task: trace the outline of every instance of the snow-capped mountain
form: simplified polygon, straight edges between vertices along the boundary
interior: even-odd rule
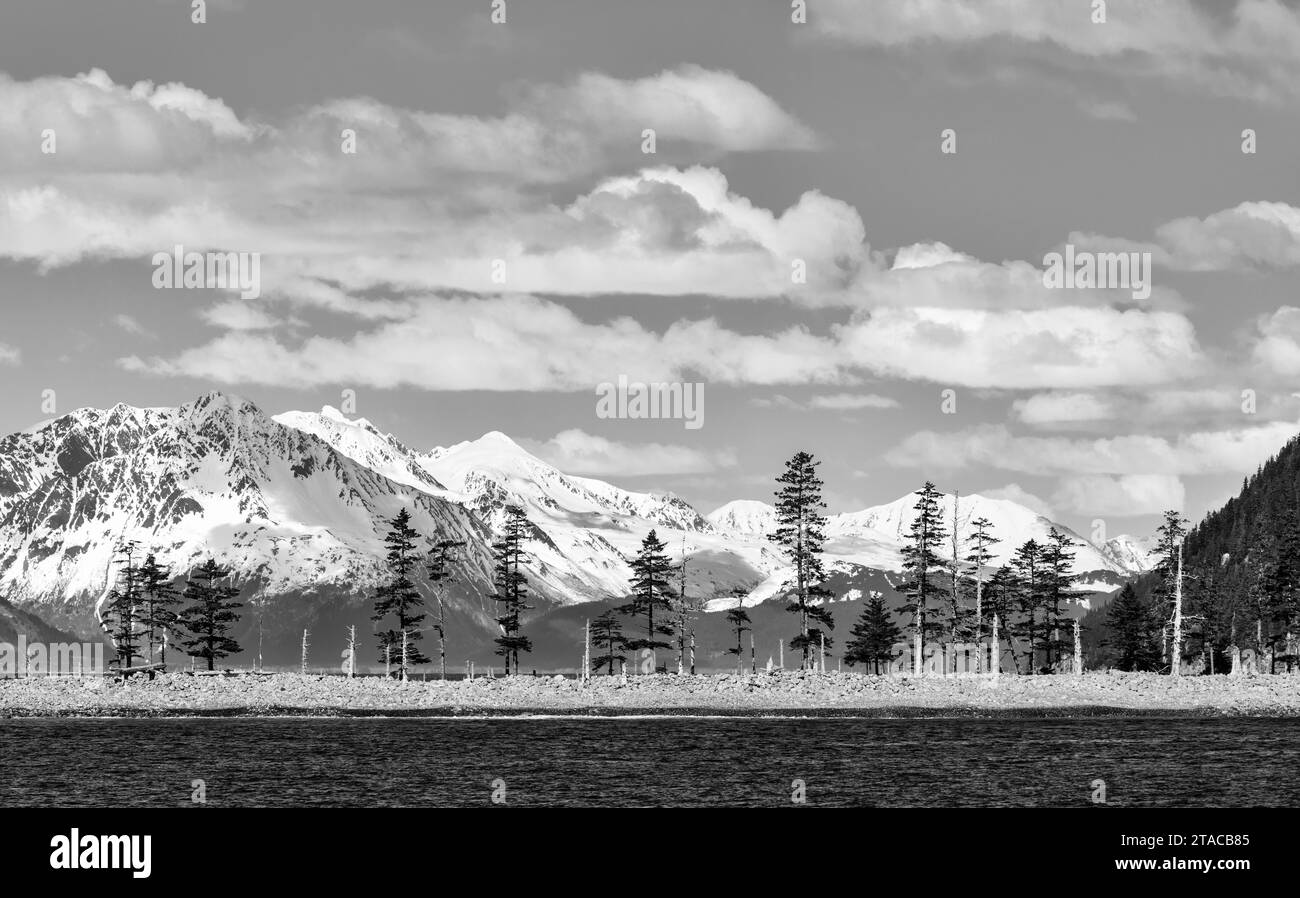
[[[764,502],[753,500],[733,500],[716,509],[705,517],[709,523],[718,530],[728,533],[762,537],[767,537],[776,530],[776,510],[774,506]]]
[[[477,439],[415,453],[363,421],[349,421],[330,408],[318,413],[293,412],[278,416],[276,420],[318,435],[350,458],[410,477],[413,468],[429,479],[424,489],[470,508],[491,530],[499,527],[509,504],[524,508],[535,537],[529,547],[531,587],[561,603],[623,597],[632,574],[628,563],[652,528],[666,544],[670,555],[694,559],[688,566],[688,588],[708,592],[761,581],[779,564],[769,547],[756,540],[739,541],[723,536],[689,504],[674,496],[629,491],[596,479],[567,475],[531,453],[503,433],[492,431]]]
[[[977,494],[958,496],[943,493],[939,499],[940,513],[951,538],[955,504],[959,554],[967,554],[973,521],[983,518],[991,522],[990,532],[1000,541],[990,548],[995,566],[1009,561],[1018,547],[1031,539],[1044,543],[1053,527],[1076,543],[1074,567],[1075,572],[1104,571],[1127,574],[1127,569],[1106,556],[1099,548],[1067,526],[1054,522],[1024,506],[1009,500],[987,498]],[[915,517],[916,494],[910,493],[890,503],[856,512],[830,516],[826,530],[830,549],[846,541],[879,540],[900,548],[906,541],[908,532]]]
[[[210,556],[232,569],[234,582],[273,638],[296,647],[303,629],[320,627],[324,645],[353,623],[368,628],[369,596],[383,574],[385,523],[405,506],[417,531],[429,538],[448,536],[466,541],[460,578],[449,595],[449,614],[461,645],[493,637],[490,541],[509,504],[523,507],[531,523],[529,584],[539,608],[626,596],[631,572],[628,564],[647,533],[654,528],[674,558],[686,557],[690,593],[730,606],[733,589],[743,587],[751,605],[779,594],[790,580],[790,568],[768,537],[776,527],[773,506],[749,500],[728,503],[705,518],[679,497],[624,489],[599,480],[565,474],[500,432],[427,452],[412,448],[363,419],[350,420],[334,408],[269,416],[246,400],[213,392],[177,409],[116,407],[106,410],[82,409],[0,440],[0,593],[57,626],[87,635],[97,632],[96,609],[113,577],[115,546],[132,539],[180,576]],[[888,504],[828,519],[827,572],[850,587],[869,575],[886,584],[901,565],[900,553],[916,499],[910,494]],[[965,539],[975,518],[988,517],[998,538],[997,561],[1004,561],[1026,538],[1045,539],[1052,522],[1013,502],[963,495],[958,504],[958,537]],[[1098,583],[1150,566],[1121,536],[1100,549],[1060,525],[1078,544],[1075,571],[1098,571]],[[943,514],[951,521],[954,497],[945,496]]]
[[[245,599],[294,629],[320,611],[305,597],[360,604],[382,571],[384,522],[406,506],[419,532],[447,534],[466,541],[463,591],[481,595],[490,588],[486,527],[466,508],[360,464],[318,437],[272,420],[249,401],[214,392],[176,409],[81,410],[1,441],[0,588],[16,603],[32,606],[43,618],[86,634],[95,633],[95,612],[114,571],[115,546],[132,539],[180,576],[210,556],[231,569]]]
[[[952,532],[954,503],[957,509],[958,554],[963,558],[968,554],[973,522],[982,517],[991,521],[991,533],[1001,541],[990,547],[993,566],[1008,562],[1018,547],[1030,539],[1045,543],[1053,526],[1075,542],[1074,571],[1081,575],[1078,586],[1110,590],[1125,576],[1145,569],[1127,566],[1065,525],[1054,522],[1015,502],[974,495],[956,497],[948,493],[940,497],[940,507],[948,532]],[[901,551],[915,515],[916,494],[910,493],[887,504],[827,517],[825,559],[828,573],[852,574],[855,569],[871,569],[888,572],[901,571]],[[706,516],[718,530],[741,540],[753,539],[757,534],[771,533],[775,526],[775,508],[765,503],[754,501],[732,501]],[[775,595],[784,587],[790,573],[781,567],[752,593],[751,598],[759,600]]]
[[[1123,533],[1106,541],[1101,547],[1101,553],[1119,568],[1129,572],[1145,572],[1153,569],[1158,565],[1157,538],[1153,536],[1138,538]]]

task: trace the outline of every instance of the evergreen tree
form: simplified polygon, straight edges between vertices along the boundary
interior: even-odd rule
[[[1166,510],[1162,524],[1157,529],[1157,552],[1159,560],[1156,569],[1161,579],[1155,593],[1160,601],[1159,610],[1163,614],[1162,631],[1166,660],[1171,666],[1181,663],[1181,658],[1176,660],[1168,657],[1172,651],[1172,634],[1179,552],[1187,532],[1187,522],[1177,510]]]
[[[1046,621],[1040,621],[1040,613],[1044,608],[1045,575],[1042,549],[1035,540],[1030,539],[1020,546],[1010,563],[1016,618],[1008,628],[1012,635],[1023,637],[1026,643],[1026,671],[1031,674],[1038,673],[1039,650],[1046,658]]]
[[[423,610],[424,601],[411,578],[418,562],[417,540],[420,536],[410,525],[410,513],[403,507],[389,523],[389,530],[384,541],[387,547],[386,562],[390,578],[376,589],[374,612],[371,617],[372,621],[382,624],[391,614],[397,617],[397,629],[388,629],[378,633],[379,660],[389,663],[396,659],[398,665],[398,678],[404,680],[408,677],[410,666],[431,661],[418,647],[418,640],[422,638],[420,627],[426,616]]]
[[[215,661],[241,651],[239,644],[227,634],[240,617],[235,611],[243,605],[234,601],[239,590],[227,584],[218,583],[230,575],[230,569],[222,568],[211,557],[191,573],[183,595],[191,604],[180,613],[177,623],[191,636],[181,641],[190,656],[207,660],[207,670],[214,670]]]
[[[673,568],[665,550],[666,546],[652,529],[644,539],[636,557],[631,563],[632,576],[630,600],[620,608],[620,612],[634,618],[645,616],[645,638],[627,640],[626,648],[637,653],[648,651],[653,655],[657,650],[671,648],[670,644],[658,637],[672,635],[674,629],[665,623],[672,610],[675,593],[672,583]],[[656,622],[656,612],[660,618]]]
[[[1076,543],[1054,526],[1049,529],[1048,539],[1041,550],[1043,587],[1043,628],[1046,657],[1045,662],[1049,669],[1057,669],[1065,655],[1073,655],[1073,619],[1064,613],[1063,606],[1075,601],[1073,564],[1075,556],[1074,549]]]
[[[1014,634],[1010,628],[1015,616],[1018,583],[1014,569],[1008,564],[999,567],[990,577],[984,586],[983,595],[983,608],[991,637],[994,619],[998,621],[998,638],[996,644],[991,645],[991,663],[999,669],[1002,655],[1002,644],[1004,640],[1011,646],[1013,662],[1015,658],[1014,643]]]
[[[628,657],[619,650],[626,647],[627,641],[622,634],[621,625],[613,610],[607,610],[594,620],[591,625],[591,639],[598,652],[603,646],[603,652],[591,659],[591,667],[594,671],[606,666],[608,675],[613,675],[615,662],[625,663]]]
[[[790,642],[791,648],[802,653],[801,668],[811,667],[811,652],[823,642],[829,647],[833,642],[827,632],[835,626],[830,613],[816,602],[832,595],[824,586],[825,575],[822,558],[826,519],[820,512],[827,507],[822,498],[822,483],[815,470],[820,464],[811,454],[800,451],[787,462],[785,472],[776,480],[780,486],[776,493],[776,530],[769,538],[782,547],[795,572],[793,599],[787,606],[787,611],[799,614],[799,632]]]
[[[743,605],[743,600],[748,593],[744,590],[738,588],[732,592],[737,604],[735,608],[729,610],[726,615],[726,619],[735,634],[736,642],[735,646],[726,649],[726,653],[735,655],[737,659],[738,673],[742,667],[743,653],[742,639],[743,633],[752,630],[750,617]]]
[[[940,507],[940,493],[932,482],[927,481],[915,494],[918,498],[914,507],[916,512],[908,531],[908,541],[901,550],[903,571],[906,579],[898,588],[908,597],[899,613],[911,616],[910,630],[913,638],[913,672],[919,674],[923,669],[925,645],[928,637],[942,632],[942,623],[931,618],[930,610],[945,593],[938,571],[945,567],[940,552],[947,534]]]
[[[497,622],[501,633],[494,641],[497,646],[495,653],[503,658],[507,676],[513,671],[517,675],[519,671],[519,654],[533,651],[531,639],[522,634],[522,613],[534,607],[527,604],[527,578],[521,568],[528,556],[523,546],[529,537],[530,524],[522,507],[506,506],[500,537],[493,544],[495,593],[493,597],[499,607]]]
[[[114,560],[120,567],[116,584],[110,591],[104,604],[105,612],[103,622],[116,650],[118,668],[128,668],[133,666],[135,657],[143,657],[139,647],[141,641],[147,636],[147,631],[141,626],[140,613],[144,601],[142,580],[136,559],[139,553],[138,542],[129,539],[119,544]]]
[[[438,601],[438,618],[432,628],[437,632],[439,644],[440,678],[446,680],[446,641],[445,596],[447,588],[455,577],[454,565],[458,559],[459,553],[466,544],[464,540],[444,539],[436,542],[431,550],[427,566],[427,575]]]
[[[988,612],[988,608],[984,594],[985,581],[984,568],[995,558],[991,548],[1002,540],[993,535],[993,523],[982,516],[971,523],[971,534],[967,540],[971,547],[971,551],[966,557],[966,561],[972,565],[975,584],[976,605],[973,620],[975,641],[979,643],[983,640]],[[983,653],[982,649],[977,653],[979,672],[983,672]]]
[[[1104,642],[1116,651],[1116,668],[1127,671],[1148,671],[1157,669],[1161,663],[1160,634],[1162,620],[1158,611],[1150,607],[1139,598],[1131,583],[1126,583],[1117,597],[1110,602],[1107,608],[1107,623],[1111,636]]]
[[[850,667],[858,663],[871,667],[873,673],[879,675],[882,661],[887,667],[896,658],[895,647],[902,637],[901,631],[891,619],[881,596],[874,593],[863,609],[859,619],[850,631],[851,638],[846,644],[843,659]]]
[[[180,601],[180,593],[171,586],[171,571],[158,563],[154,554],[150,553],[139,569],[140,589],[143,601],[140,619],[148,639],[149,659],[152,664],[157,648],[161,664],[166,662],[167,633],[175,633],[178,616],[176,608]]]

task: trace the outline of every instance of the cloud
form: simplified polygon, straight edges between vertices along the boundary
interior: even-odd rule
[[[1053,495],[1053,502],[1063,509],[1079,514],[1125,516],[1158,514],[1168,509],[1183,509],[1185,502],[1185,492],[1183,484],[1177,476],[1164,474],[1135,474],[1119,476],[1089,475],[1063,477]]]
[[[529,451],[561,470],[576,474],[596,476],[604,475],[637,476],[703,474],[736,465],[736,455],[728,450],[713,451],[696,449],[680,445],[656,443],[621,443],[577,429],[571,429],[560,432],[545,442],[525,441]]]
[[[1156,388],[1136,395],[1115,390],[1085,392],[1061,391],[1038,393],[1015,400],[1009,409],[1013,418],[1034,428],[1065,429],[1121,421],[1140,421],[1148,427],[1168,423],[1181,429],[1198,420],[1223,420],[1225,416],[1242,414],[1244,398],[1241,389],[1230,387],[1191,387],[1187,388]],[[1256,397],[1257,412],[1293,417],[1295,404],[1270,394],[1264,397]]]
[[[1160,267],[1186,271],[1208,271],[1284,269],[1300,266],[1300,209],[1283,202],[1244,202],[1202,218],[1185,217],[1172,220],[1157,227],[1153,241],[1144,242],[1077,232],[1071,234],[1067,241],[1079,247],[1101,247],[1108,251],[1151,252],[1153,263]]]
[[[1083,388],[1117,384],[1137,385],[1162,383],[1183,377],[1203,360],[1191,323],[1181,315],[1169,312],[1121,311],[1109,308],[1064,307],[1050,310],[1002,311],[936,308],[877,309],[843,328],[838,335],[845,353],[875,374],[959,386],[1012,389]]]
[[[1109,3],[1105,23],[1092,23],[1092,4],[1067,0],[922,0],[918,2],[877,3],[866,0],[821,0],[810,22],[823,36],[866,46],[912,49],[934,43],[959,44],[999,41],[996,51],[1016,58],[1065,65],[1058,57],[1121,77],[1158,79],[1179,89],[1272,103],[1295,101],[1300,95],[1296,76],[1300,69],[1300,12],[1279,0],[1238,0],[1228,8],[1186,0],[1163,0],[1157,3]]]
[[[17,366],[21,364],[21,352],[18,348],[5,343],[0,343],[0,365]]]
[[[884,455],[887,462],[902,467],[956,470],[974,464],[1035,475],[1144,474],[1183,475],[1250,472],[1282,448],[1297,432],[1296,422],[1273,422],[1254,426],[1184,433],[1172,438],[1139,434],[1093,438],[1046,437],[1014,434],[1003,424],[987,424],[949,432],[921,431],[906,438]]]
[[[1251,349],[1253,360],[1272,373],[1285,377],[1294,377],[1300,373],[1300,308],[1284,305],[1272,313],[1259,319],[1256,323],[1256,330]]]
[[[660,333],[624,317],[601,323],[586,322],[560,304],[528,296],[503,296],[494,298],[432,297],[413,303],[409,316],[342,338],[313,335],[294,343],[268,333],[232,332],[168,358],[130,356],[119,361],[128,370],[170,376],[188,376],[225,384],[250,383],[295,387],[340,383],[385,388],[408,386],[434,390],[587,391],[622,374],[639,382],[696,381],[721,384],[852,383],[831,341],[796,326],[772,335],[748,335],[725,329],[711,319],[676,322]]]
[[[131,316],[123,313],[120,313],[114,316],[113,321],[116,326],[124,332],[134,336],[138,336],[150,339],[156,339],[157,335],[151,330],[145,327]]]
[[[250,331],[271,329],[280,323],[278,319],[268,313],[263,309],[250,303],[241,301],[225,301],[204,309],[201,313],[203,320],[214,326],[233,331]]]
[[[776,394],[770,397],[759,397],[751,400],[750,405],[762,408],[782,408],[801,411],[810,410],[823,410],[845,412],[869,409],[891,409],[899,407],[897,400],[876,394],[838,393],[834,394],[818,394],[799,401],[782,394]]]

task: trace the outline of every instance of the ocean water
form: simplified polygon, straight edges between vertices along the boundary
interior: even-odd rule
[[[1102,779],[1107,805],[1181,807],[1300,806],[1300,720],[1239,718],[891,719],[819,718],[566,718],[394,718],[42,719],[0,721],[0,806],[179,806],[192,804],[199,779],[207,806],[485,806],[496,800],[518,806],[792,806],[801,794],[808,806],[1090,806]]]

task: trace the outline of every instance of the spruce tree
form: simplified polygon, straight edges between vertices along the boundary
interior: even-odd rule
[[[220,567],[211,557],[190,574],[183,596],[191,604],[179,614],[178,623],[190,636],[181,641],[190,656],[206,660],[209,672],[215,669],[215,661],[241,651],[239,644],[227,635],[239,618],[236,610],[243,604],[233,601],[238,595],[238,589],[218,582],[230,576],[230,569]]]
[[[144,599],[140,568],[136,560],[139,553],[138,541],[126,540],[118,545],[114,562],[120,565],[116,584],[110,591],[104,603],[104,623],[116,650],[118,667],[123,669],[133,667],[135,657],[143,657],[139,647],[141,640],[147,637],[147,632],[142,626],[140,617]]]
[[[1127,671],[1148,671],[1157,669],[1161,662],[1160,635],[1162,620],[1160,613],[1141,600],[1130,583],[1126,583],[1116,598],[1107,605],[1107,624],[1111,635],[1103,642],[1116,652],[1116,668]]]
[[[743,633],[752,630],[750,617],[743,605],[743,601],[748,591],[738,588],[732,592],[736,602],[736,607],[727,611],[726,618],[735,635],[736,642],[735,646],[726,649],[727,654],[736,655],[738,668],[738,674],[741,669],[743,657]]]
[[[995,558],[991,548],[1002,540],[993,535],[993,523],[982,516],[971,523],[971,534],[967,539],[971,549],[965,560],[972,565],[975,584],[975,609],[973,619],[975,643],[982,643],[985,627],[985,621],[988,616],[984,592],[985,585],[984,568]],[[983,672],[983,651],[981,647],[977,654],[977,672]]]
[[[657,649],[669,649],[671,644],[658,637],[673,635],[673,627],[666,625],[676,596],[672,583],[673,569],[664,543],[658,539],[656,531],[652,529],[643,540],[636,557],[631,563],[632,575],[630,600],[618,609],[625,615],[645,618],[645,638],[629,639],[625,646],[628,650],[638,653],[650,651],[652,660]],[[656,622],[656,612],[660,617]]]
[[[1046,652],[1045,662],[1049,669],[1056,669],[1064,655],[1073,653],[1073,619],[1064,613],[1063,606],[1075,601],[1073,564],[1075,555],[1074,550],[1076,543],[1053,526],[1049,529],[1048,540],[1042,547],[1041,553],[1043,573],[1043,628]]]
[[[1010,563],[1012,575],[1012,588],[1016,618],[1009,628],[1011,635],[1023,637],[1026,644],[1026,672],[1030,674],[1039,673],[1039,658],[1047,659],[1046,641],[1050,631],[1040,616],[1044,609],[1046,580],[1042,547],[1031,538],[1018,548]]]
[[[811,454],[800,451],[787,462],[785,471],[777,480],[780,487],[776,492],[776,530],[769,538],[782,547],[795,572],[793,598],[786,610],[799,615],[799,632],[790,642],[791,648],[801,652],[801,668],[811,667],[811,653],[815,647],[833,645],[828,632],[834,625],[830,612],[815,602],[832,596],[824,586],[825,574],[822,557],[826,519],[820,512],[827,507],[822,498],[822,483],[815,470],[820,464]]]
[[[990,576],[983,589],[983,607],[991,638],[993,624],[995,617],[999,626],[997,643],[991,643],[991,663],[990,672],[1000,668],[1002,653],[1001,643],[1005,639],[1012,649],[1013,662],[1015,660],[1014,643],[1014,634],[1010,628],[1015,616],[1018,585],[1016,573],[1009,563],[1001,566]]]
[[[411,665],[427,663],[431,660],[419,649],[418,641],[423,636],[419,626],[425,620],[424,601],[411,577],[418,563],[417,532],[410,525],[410,513],[403,507],[389,523],[389,531],[385,537],[388,579],[376,589],[372,621],[382,624],[391,615],[396,617],[397,629],[387,629],[377,634],[379,661],[398,661],[398,679],[406,680]]]
[[[455,575],[453,566],[458,559],[459,553],[466,544],[464,540],[444,539],[436,542],[431,550],[427,566],[428,579],[438,598],[438,618],[432,628],[437,632],[439,643],[440,679],[446,680],[446,642],[445,593]]]
[[[914,494],[918,497],[914,507],[916,514],[911,523],[907,535],[908,541],[901,550],[903,571],[906,579],[898,588],[908,597],[900,612],[911,616],[910,628],[913,641],[913,672],[918,675],[923,671],[925,646],[928,636],[942,633],[942,624],[929,615],[945,592],[941,582],[941,570],[946,566],[940,554],[947,534],[939,501],[941,495],[933,483],[928,481]]]
[[[859,663],[872,668],[872,672],[878,675],[883,662],[887,667],[896,657],[895,647],[902,637],[901,631],[891,619],[881,596],[874,593],[864,607],[859,619],[850,631],[851,639],[846,643],[843,661],[851,666]]]
[[[496,619],[501,633],[494,641],[497,646],[495,653],[503,658],[507,676],[519,673],[519,654],[533,651],[531,639],[522,634],[522,613],[533,607],[527,604],[527,579],[521,568],[528,555],[523,547],[529,536],[530,525],[523,508],[511,505],[506,507],[501,533],[493,544],[495,593],[493,597],[500,607]]]
[[[159,662],[166,664],[167,633],[174,633],[178,616],[176,608],[180,601],[180,594],[171,585],[171,571],[158,563],[154,554],[150,553],[138,570],[143,603],[140,619],[148,639],[150,664],[153,662],[155,649],[159,650]]]
[[[603,646],[603,652],[592,658],[591,667],[594,672],[605,666],[609,675],[613,675],[615,662],[625,663],[628,657],[619,650],[626,648],[627,642],[622,633],[621,625],[614,611],[607,610],[591,622],[591,641],[599,652]]]
[[[1179,551],[1187,531],[1187,522],[1178,510],[1166,510],[1162,524],[1157,529],[1157,551],[1159,560],[1156,569],[1161,577],[1155,592],[1159,601],[1158,610],[1162,615],[1162,627],[1163,651],[1172,671],[1174,665],[1181,664],[1181,660],[1168,657],[1172,652],[1172,634]]]

